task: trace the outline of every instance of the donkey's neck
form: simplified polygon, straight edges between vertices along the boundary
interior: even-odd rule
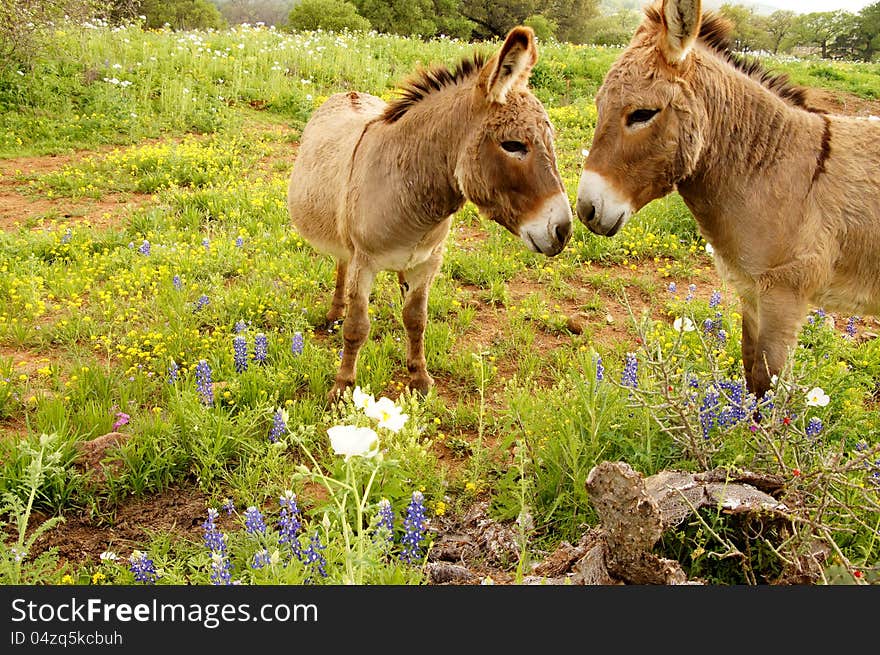
[[[470,132],[480,117],[475,106],[473,80],[464,80],[433,92],[414,104],[395,123],[377,123],[375,146],[382,149],[383,159],[390,168],[388,179],[398,180],[398,188],[389,190],[396,195],[403,204],[413,210],[413,218],[423,222],[426,227],[444,220],[463,206],[465,199],[455,176],[455,167]]]
[[[708,56],[695,72],[694,83],[695,91],[702,100],[706,115],[702,136],[703,146],[695,168],[689,176],[678,184],[679,191],[689,204],[707,203],[725,206],[735,212],[736,199],[768,184],[791,183],[791,193],[806,195],[815,169],[821,162],[825,122],[822,116],[791,105],[771,90],[717,58]]]

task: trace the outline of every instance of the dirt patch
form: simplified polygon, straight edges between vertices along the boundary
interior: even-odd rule
[[[853,94],[841,91],[833,91],[824,89],[810,88],[808,92],[808,101],[811,106],[833,113],[855,116],[880,116],[880,100],[872,100],[861,98]]]
[[[127,557],[133,549],[142,548],[154,533],[171,533],[179,538],[198,541],[202,538],[202,524],[207,516],[208,497],[195,487],[179,486],[147,498],[124,504],[117,509],[114,518],[106,523],[84,516],[67,515],[64,523],[40,537],[34,547],[34,555],[56,546],[60,560],[76,565],[97,564],[101,553],[110,549],[122,557]],[[222,529],[227,530],[235,527],[235,521],[221,513],[218,524]],[[35,514],[32,518],[31,525],[38,525],[48,517]]]

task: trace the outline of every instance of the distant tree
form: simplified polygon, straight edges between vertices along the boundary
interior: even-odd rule
[[[542,14],[536,14],[524,19],[523,24],[532,28],[537,38],[541,41],[546,41],[556,36],[557,24]]]
[[[297,0],[213,0],[228,23],[234,25],[245,23],[262,23],[279,27],[285,24],[290,13]]]
[[[723,4],[718,12],[733,23],[732,41],[734,50],[741,51],[767,50],[771,47],[764,18],[760,16],[751,8],[736,4]]]
[[[429,36],[435,34],[437,27],[434,17],[434,0],[352,0],[359,14],[368,20],[374,29],[380,32],[398,34],[406,36],[418,35]]]
[[[848,26],[847,16],[852,16],[847,12],[839,10],[831,12],[814,12],[802,15],[797,19],[794,31],[794,41],[796,45],[811,45],[820,48],[820,56],[824,59],[829,58],[829,48]]]
[[[293,30],[312,30],[321,29],[333,31],[349,30],[354,31],[366,31],[372,28],[369,20],[358,14],[357,9],[352,3],[345,0],[302,0],[291,10],[286,28]]]
[[[174,30],[215,28],[213,29],[221,29],[226,26],[226,22],[215,5],[207,0],[142,0],[138,10],[140,14],[146,17],[146,26],[150,28],[160,28],[167,23]]]
[[[460,14],[475,23],[474,34],[475,38],[502,37],[515,25],[523,24],[529,16],[542,15],[556,24],[556,37],[563,41],[582,42],[587,39],[586,24],[598,14],[598,0],[460,0]]]
[[[548,2],[538,3],[541,13],[557,24],[556,35],[559,40],[575,43],[583,43],[587,41],[587,24],[599,15],[599,0],[552,0]]]
[[[860,59],[867,62],[872,61],[876,52],[880,49],[880,2],[877,2],[862,9],[858,15],[857,34],[858,42],[857,53]]]
[[[586,27],[587,37],[587,42],[599,45],[624,45],[628,44],[640,23],[642,19],[641,11],[634,9],[622,9],[610,14],[599,15],[588,22]]]
[[[794,30],[797,15],[794,11],[778,10],[769,15],[765,22],[771,52],[777,54]]]

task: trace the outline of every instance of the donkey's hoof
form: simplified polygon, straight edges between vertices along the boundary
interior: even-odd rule
[[[353,385],[348,382],[343,383],[337,382],[333,386],[328,393],[327,398],[328,402],[332,404],[339,401],[342,397],[346,389]]]
[[[413,392],[423,396],[427,394],[434,385],[434,380],[430,375],[427,374],[411,378],[408,384],[408,388]]]

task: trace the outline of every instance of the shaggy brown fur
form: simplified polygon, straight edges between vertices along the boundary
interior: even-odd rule
[[[408,109],[428,96],[431,92],[439,91],[445,87],[457,84],[481,71],[485,64],[485,57],[480,53],[476,53],[470,58],[462,60],[452,72],[445,66],[438,65],[418,70],[413,76],[402,85],[400,96],[390,102],[382,115],[382,119],[390,124],[397,121]]]
[[[327,318],[330,322],[343,318],[344,354],[329,398],[334,399],[355,381],[357,356],[369,333],[368,301],[374,278],[380,270],[396,271],[404,297],[403,322],[407,332],[407,366],[412,390],[425,391],[434,383],[426,368],[424,342],[429,288],[442,263],[444,245],[453,214],[469,199],[483,215],[507,228],[534,250],[552,257],[561,251],[571,234],[571,208],[557,168],[551,127],[545,110],[526,85],[537,56],[533,30],[521,26],[511,30],[500,50],[486,63],[478,56],[463,61],[454,72],[440,66],[420,71],[404,88],[401,97],[389,104],[367,93],[337,93],[316,110],[305,127],[288,188],[288,204],[292,222],[306,241],[337,260],[336,288]]]
[[[594,233],[611,236],[645,203],[677,190],[695,217],[702,235],[714,247],[716,268],[742,300],[742,352],[747,386],[760,397],[770,388],[772,377],[781,371],[810,306],[862,315],[880,313],[880,122],[822,113],[809,106],[805,91],[729,54],[729,26],[720,17],[702,13],[699,0],[656,0],[629,45],[608,72],[597,95],[598,123],[578,191],[578,216]]]

